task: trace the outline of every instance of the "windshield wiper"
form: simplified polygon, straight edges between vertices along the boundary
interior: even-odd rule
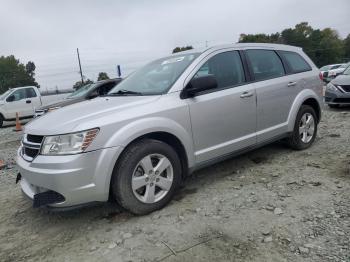
[[[140,92],[139,92],[128,90],[122,89],[120,90],[116,91],[118,92],[109,93],[108,96],[112,96],[125,95],[144,95]]]

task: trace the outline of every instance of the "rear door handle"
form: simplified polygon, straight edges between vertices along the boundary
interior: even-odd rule
[[[253,95],[253,93],[251,92],[243,92],[240,96],[240,98],[246,98],[254,96]]]
[[[286,85],[289,87],[295,86],[297,83],[298,82],[290,82]]]
[[[26,103],[29,104],[31,103],[31,100],[26,100]]]

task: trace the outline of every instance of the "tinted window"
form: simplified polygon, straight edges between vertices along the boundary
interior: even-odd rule
[[[20,89],[15,91],[7,98],[7,101],[11,102],[16,101],[18,101],[24,99],[26,96],[26,90],[24,89]],[[13,96],[15,98],[11,100],[11,99],[8,98]]]
[[[239,53],[236,50],[231,52],[227,52],[218,54],[211,58],[199,69],[197,73],[194,77],[209,75],[213,75],[216,77],[218,84],[218,88],[223,88],[238,85],[245,82],[245,77],[242,64]]]
[[[116,86],[117,83],[115,82],[112,82],[108,83],[101,85],[98,89],[99,96],[100,94],[101,96],[104,95],[108,94],[108,93],[112,88]]]
[[[28,88],[24,90],[26,90],[26,98],[32,98],[37,96],[35,90],[32,88]]]
[[[311,68],[309,64],[298,54],[294,52],[282,51],[282,54],[288,63],[293,73],[303,72],[311,70]]]
[[[255,80],[261,80],[278,77],[283,76],[285,73],[283,65],[278,55],[274,51],[270,50],[247,50],[246,53],[253,69],[253,73]]]

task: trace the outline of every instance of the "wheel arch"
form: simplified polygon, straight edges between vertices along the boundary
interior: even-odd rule
[[[288,117],[288,132],[292,132],[294,128],[295,120],[299,110],[302,105],[308,105],[312,107],[315,111],[317,116],[317,122],[319,123],[322,113],[321,107],[322,99],[313,91],[309,89],[304,90],[298,94],[293,103]]]

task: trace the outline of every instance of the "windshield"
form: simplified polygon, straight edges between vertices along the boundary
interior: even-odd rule
[[[134,73],[129,76],[125,79],[118,85],[110,91],[108,95],[158,95],[166,93],[185,70],[200,53],[192,53],[190,54],[185,54],[173,56],[168,57],[156,60],[146,65]]]
[[[96,84],[89,84],[82,86],[82,87],[75,91],[66,98],[76,98],[85,96],[90,90],[94,88]]]
[[[345,68],[349,65],[348,64],[344,64],[339,67],[340,68]]]
[[[7,96],[12,90],[7,90],[6,92],[0,95],[0,100],[4,100]]]
[[[324,66],[319,69],[322,71],[326,71],[330,69],[330,66],[328,65],[326,66]]]
[[[350,75],[350,65],[344,70],[343,74],[346,75]]]

